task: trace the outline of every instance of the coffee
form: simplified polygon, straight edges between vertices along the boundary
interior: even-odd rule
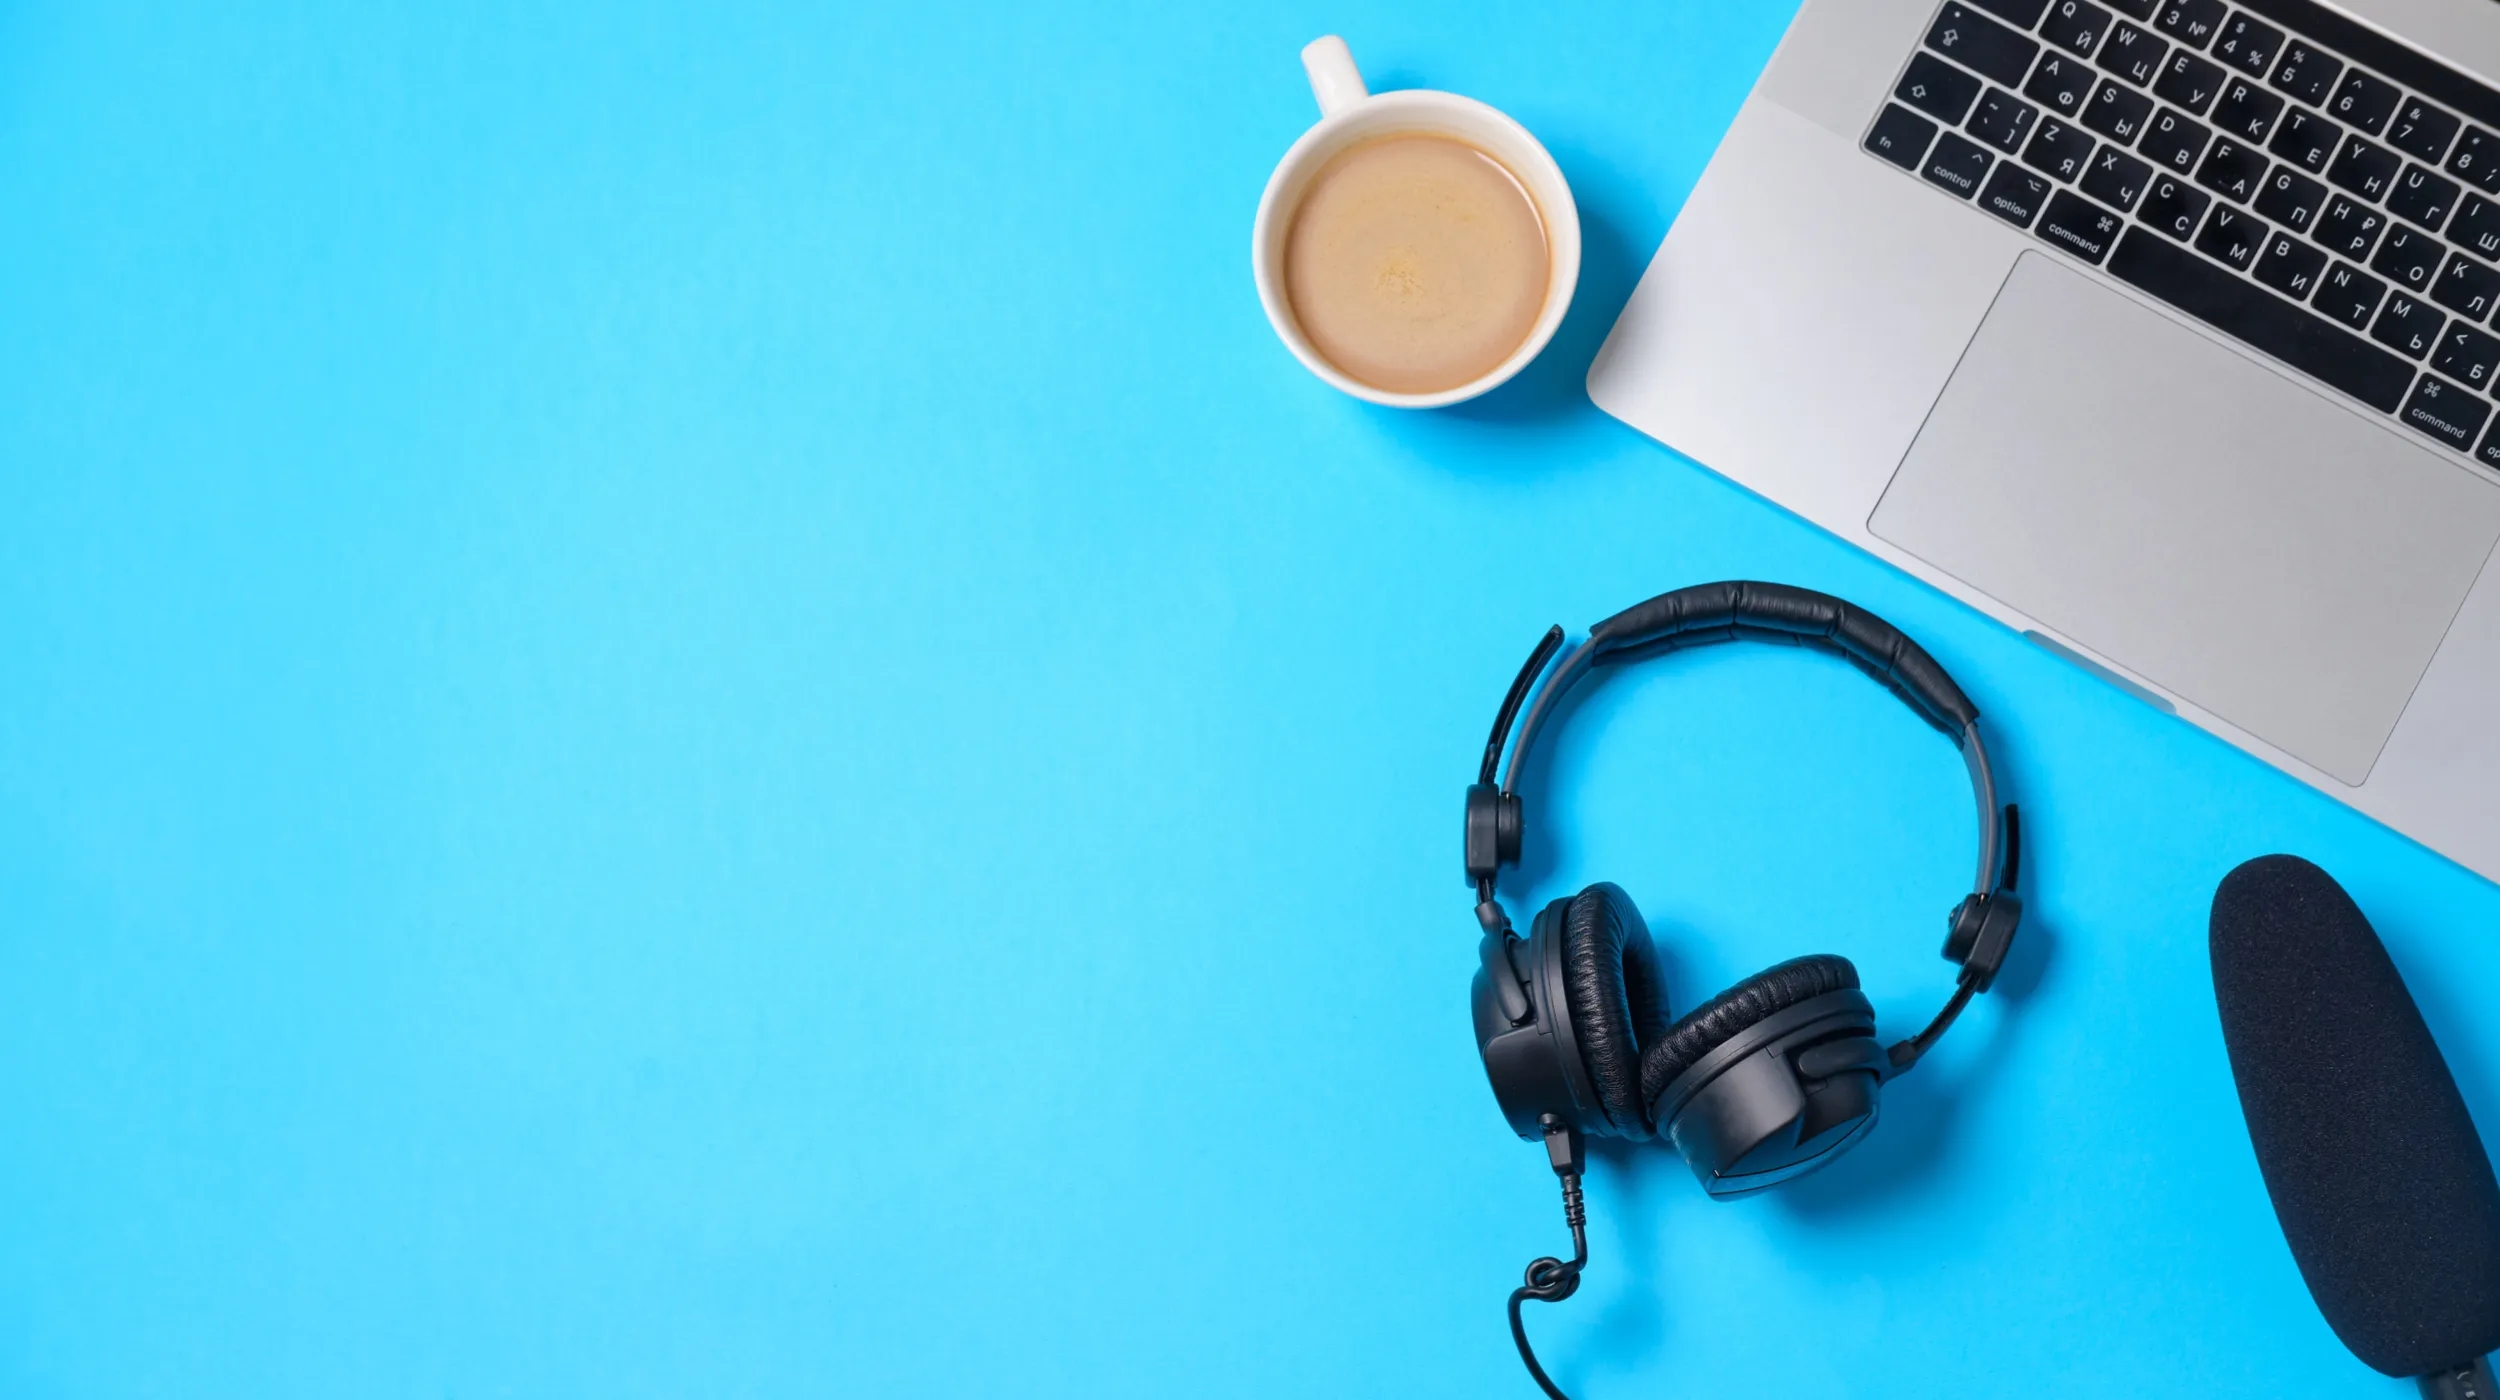
[[[1295,318],[1315,350],[1347,375],[1377,388],[1396,393],[1430,393],[1462,386],[1495,369],[1529,337],[1546,302],[1550,271],[1546,229],[1533,198],[1510,171],[1486,152],[1447,136],[1416,133],[1381,137],[1345,149],[1314,175],[1293,217],[1283,251],[1284,288]]]

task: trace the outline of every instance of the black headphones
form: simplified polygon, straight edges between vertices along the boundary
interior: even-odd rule
[[[1823,1166],[1860,1140],[1876,1121],[1882,1082],[1911,1068],[1998,973],[2020,922],[2018,812],[1999,800],[1975,707],[1934,658],[1888,623],[1839,599],[1806,590],[1756,582],[1723,582],[1667,592],[1606,619],[1548,671],[1565,634],[1551,628],[1515,678],[1495,722],[1466,805],[1465,864],[1483,934],[1471,997],[1475,1037],[1502,1114],[1522,1139],[1544,1142],[1563,1187],[1576,1258],[1536,1260],[1510,1302],[1511,1328],[1531,1374],[1550,1396],[1562,1397],[1530,1351],[1519,1310],[1526,1298],[1558,1301],[1574,1292],[1587,1257],[1580,1186],[1585,1134],[1672,1141],[1711,1196],[1725,1199],[1772,1187]],[[1547,905],[1521,940],[1494,895],[1498,869],[1519,860],[1524,820],[1515,782],[1541,728],[1564,696],[1594,667],[1740,638],[1809,646],[1838,654],[1885,685],[1960,749],[1972,780],[1981,836],[1974,888],[1952,911],[1942,954],[1959,969],[1953,994],[1930,1025],[1886,1049],[1852,963],[1823,953],[1785,961],[1707,1000],[1670,1024],[1667,991],[1652,941],[1639,912],[1622,888],[1603,881]],[[1522,702],[1542,674],[1498,787],[1494,778]]]

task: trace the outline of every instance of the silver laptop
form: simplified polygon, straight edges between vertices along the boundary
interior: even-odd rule
[[[2500,3],[2454,0],[1807,0],[1594,363],[1588,389],[1599,406],[1715,470],[1988,613],[2057,654],[2202,727],[2489,877],[2500,878],[2500,569],[2489,568],[2500,520],[2500,85]]]

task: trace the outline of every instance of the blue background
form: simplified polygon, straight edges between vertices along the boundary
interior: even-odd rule
[[[2326,862],[2377,918],[2485,1123],[2500,1122],[2500,1029],[2472,1012],[2500,965],[2500,890],[2099,684],[1599,415],[1579,388],[1588,359],[1786,24],[1788,7],[1690,3],[1133,5],[19,4],[0,20],[0,1391],[13,1396],[1526,1395],[1500,1309],[1526,1258],[1564,1242],[1551,1174],[1499,1125],[1463,1014],[1475,938],[1458,866],[1459,797],[1499,691],[1539,630],[1722,575],[1776,578],[1850,595],[1923,638],[1987,708],[2031,833],[2031,922],[2018,963],[1842,1166],[1771,1198],[1710,1204],[1669,1152],[1600,1154],[1587,1289],[1531,1325],[1575,1394],[2409,1395],[2346,1356],[2306,1301],[2248,1152],[2211,1007],[2203,927],[2212,884],[2241,858],[2287,848]],[[1936,939],[1971,852],[1966,788],[1949,747],[1843,665],[1801,653],[1723,648],[1618,677],[1592,693],[1554,750],[1514,911],[1605,876],[1630,887],[1666,948],[1677,1006],[1797,952],[1851,954],[1893,1028],[1923,1018],[1948,986]],[[1260,317],[1247,236],[1267,170],[1313,115],[1297,48],[1345,33],[1375,87],[1439,85],[1502,105],[1548,142],[1579,193],[1589,252],[1571,319],[1525,378],[1477,405],[1420,417],[1360,406],[1300,371]]]

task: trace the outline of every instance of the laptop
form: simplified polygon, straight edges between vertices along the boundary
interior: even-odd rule
[[[2056,655],[2244,749],[2487,877],[2500,878],[2500,569],[2488,568],[2500,527],[2500,83],[2500,3],[2460,0],[1807,0],[1591,367],[1587,387],[1598,406],[1716,471],[1989,614]]]

